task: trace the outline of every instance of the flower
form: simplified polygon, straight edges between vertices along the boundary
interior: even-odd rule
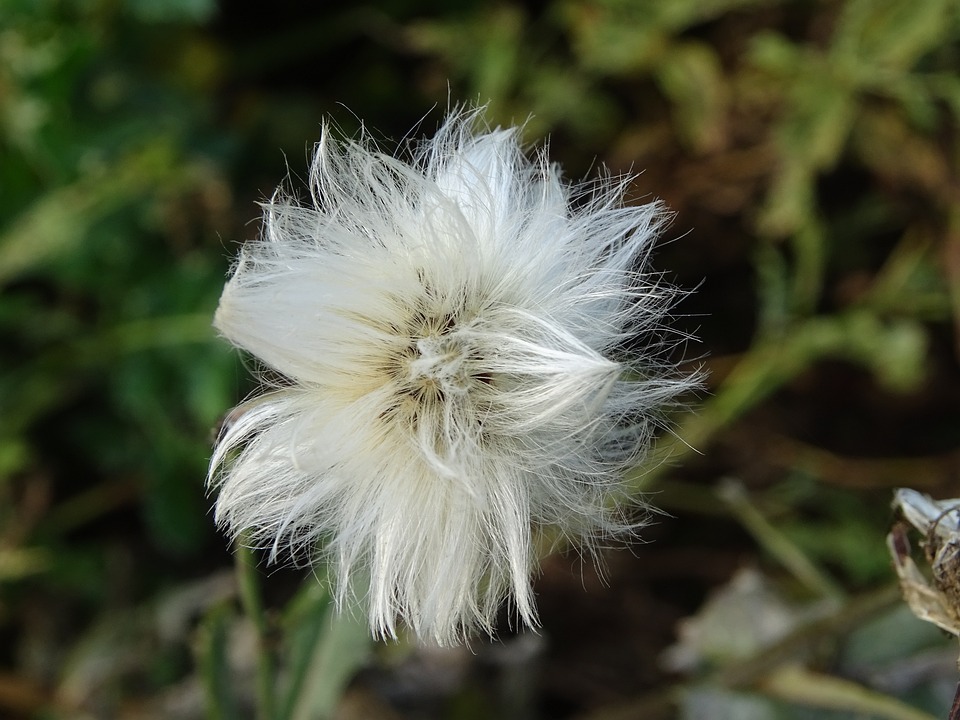
[[[318,555],[327,562],[340,604],[365,595],[373,634],[394,638],[401,619],[420,637],[451,644],[478,630],[492,632],[497,611],[508,597],[523,624],[537,624],[531,581],[537,565],[535,546],[540,529],[553,527],[588,548],[595,540],[637,527],[622,508],[623,471],[643,457],[665,406],[694,384],[665,359],[673,345],[662,323],[676,293],[646,270],[648,254],[667,216],[661,205],[623,206],[628,177],[569,185],[541,153],[531,160],[520,148],[518,129],[488,129],[479,110],[452,112],[434,137],[416,147],[409,162],[379,152],[366,141],[336,143],[325,128],[312,165],[308,204],[278,193],[265,207],[263,236],[243,249],[220,300],[214,324],[227,339],[259,359],[273,373],[269,391],[237,408],[214,448],[208,482],[219,489],[215,517],[221,526],[277,556]]]

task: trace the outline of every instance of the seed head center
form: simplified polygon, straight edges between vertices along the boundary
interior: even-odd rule
[[[456,394],[466,393],[470,385],[471,375],[467,366],[469,362],[470,354],[469,348],[465,342],[454,334],[430,335],[417,339],[415,343],[416,354],[409,362],[409,378],[411,382],[434,387],[445,392]]]

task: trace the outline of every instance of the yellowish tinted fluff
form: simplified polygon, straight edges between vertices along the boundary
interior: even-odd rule
[[[339,602],[363,601],[373,633],[394,638],[401,619],[421,638],[457,643],[476,630],[492,632],[497,611],[508,598],[522,623],[537,624],[531,581],[538,564],[533,545],[539,528],[552,526],[584,546],[633,526],[618,509],[623,471],[644,455],[662,408],[693,384],[664,359],[672,343],[661,324],[674,294],[646,271],[646,258],[665,216],[658,203],[625,208],[621,200],[630,178],[606,178],[579,185],[567,184],[541,154],[532,159],[521,150],[518,129],[487,129],[476,111],[455,113],[405,161],[381,153],[365,142],[336,142],[326,130],[316,149],[306,204],[279,194],[265,206],[263,236],[243,249],[221,299],[214,324],[225,337],[287,380],[238,408],[216,444],[208,481],[217,488],[216,519],[234,537],[244,531],[273,557],[305,557],[328,562]]]

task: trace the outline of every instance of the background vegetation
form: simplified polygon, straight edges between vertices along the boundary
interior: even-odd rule
[[[0,717],[41,718],[612,718],[945,718],[957,679],[957,644],[909,615],[899,598],[884,542],[893,487],[907,485],[941,497],[960,497],[960,8],[955,0],[503,0],[330,3],[113,0],[0,0]],[[666,514],[643,535],[650,543],[608,553],[604,578],[570,554],[547,557],[538,586],[544,631],[445,651],[371,643],[357,620],[331,617],[324,585],[292,571],[256,569],[257,558],[232,554],[215,530],[203,484],[212,431],[221,415],[250,389],[243,364],[208,327],[232,254],[258,232],[256,204],[289,172],[300,176],[325,116],[351,136],[363,121],[390,148],[416,126],[430,133],[449,102],[489,101],[491,122],[526,121],[530,141],[551,137],[551,154],[573,178],[589,175],[602,163],[616,171],[641,170],[635,196],[661,196],[678,214],[656,264],[695,293],[682,304],[679,323],[699,336],[711,383],[697,413],[684,415],[658,451],[670,459],[636,472],[635,482]]]

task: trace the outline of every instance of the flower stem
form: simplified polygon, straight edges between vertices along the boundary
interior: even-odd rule
[[[261,595],[255,555],[249,546],[247,535],[241,535],[238,539],[235,555],[235,561],[241,600],[245,613],[253,624],[257,635],[257,720],[275,720],[274,678],[273,664],[269,644],[269,630]]]
[[[720,496],[728,505],[743,527],[754,537],[758,544],[775,558],[805,586],[822,597],[840,602],[844,599],[845,592],[780,530],[764,516],[748,497],[746,490],[736,479],[728,478],[721,482],[718,491]]]

